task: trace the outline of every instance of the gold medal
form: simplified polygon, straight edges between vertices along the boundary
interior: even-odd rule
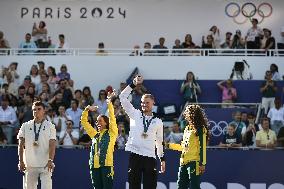
[[[145,132],[143,132],[141,136],[144,138],[147,138],[148,136],[149,135]]]
[[[95,156],[100,156],[100,150],[98,150],[95,154]]]
[[[34,141],[33,144],[33,146],[39,146],[39,145],[38,141]]]

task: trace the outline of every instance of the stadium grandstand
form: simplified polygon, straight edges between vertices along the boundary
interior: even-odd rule
[[[132,83],[134,76],[141,75],[144,79],[143,85],[136,86],[129,98],[135,108],[141,109],[141,97],[149,92],[155,96],[154,113],[163,120],[164,142],[180,144],[183,138],[183,132],[187,124],[183,115],[185,107],[189,104],[198,104],[204,109],[209,121],[209,135],[206,171],[201,178],[201,189],[284,189],[283,165],[284,149],[284,30],[284,1],[280,0],[223,1],[219,0],[142,0],[0,0],[0,166],[0,189],[8,189],[23,188],[23,174],[18,171],[18,134],[22,124],[33,119],[32,103],[40,100],[45,106],[46,119],[53,123],[56,129],[57,145],[54,162],[56,167],[52,177],[54,189],[69,189],[92,188],[88,159],[92,141],[83,128],[80,122],[81,113],[89,105],[99,106],[95,112],[88,115],[89,122],[95,128],[98,115],[109,115],[106,101],[108,92],[116,91],[116,96],[112,101],[118,129],[114,155],[114,189],[128,189],[128,161],[129,153],[125,150],[130,128],[130,120],[120,102],[119,95],[127,85]],[[166,165],[166,172],[158,174],[157,189],[177,189],[177,183],[180,153],[165,149]],[[66,133],[68,120],[72,120],[72,127]],[[270,127],[264,127],[267,119]]]

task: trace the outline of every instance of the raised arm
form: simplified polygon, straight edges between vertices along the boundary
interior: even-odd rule
[[[137,111],[133,106],[129,100],[128,97],[133,89],[135,88],[137,84],[142,84],[143,80],[144,79],[140,76],[136,76],[133,81],[133,83],[129,85],[123,90],[119,96],[121,104],[125,111],[128,115],[129,117],[133,119],[135,116],[135,112]]]
[[[82,113],[81,120],[81,124],[87,133],[90,137],[90,138],[94,138],[94,136],[98,133],[92,126],[88,121],[88,114],[89,110],[91,110],[96,109],[92,106],[90,106],[88,105],[84,110]]]
[[[114,108],[112,103],[111,100],[114,95],[115,97],[115,93],[113,92],[114,93],[109,93],[108,96],[107,103],[108,103],[109,119],[109,131],[112,135],[117,136],[118,134],[118,129],[115,116],[114,112]]]

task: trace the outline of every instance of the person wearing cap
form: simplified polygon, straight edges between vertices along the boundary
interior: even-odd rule
[[[226,35],[225,42],[221,44],[221,48],[226,49],[230,49],[232,46],[232,42],[231,38],[232,34],[231,32],[226,32]]]
[[[271,54],[268,52],[267,51],[270,49],[275,49],[275,39],[272,35],[271,37],[272,34],[270,30],[266,28],[263,29],[264,35],[264,36],[262,40],[261,41],[261,49],[262,49],[266,52],[268,53],[266,54],[269,55]],[[272,53],[271,55],[273,55],[273,52],[270,52]]]
[[[205,171],[205,167],[207,162],[206,159],[206,148],[208,139],[209,129],[208,130],[209,123],[206,115],[205,114],[203,109],[198,105],[187,105],[183,114],[185,119],[188,123],[184,130],[183,139],[181,144],[170,143],[166,143],[165,146],[169,149],[178,151],[182,152],[180,160],[180,166],[178,175],[177,188],[180,189],[187,189],[190,185],[190,189],[200,189],[200,177]]]
[[[252,23],[252,27],[247,31],[247,34],[245,40],[246,38],[247,49],[259,49],[260,47],[260,39],[263,35],[263,31],[262,30],[258,25],[258,20],[255,18],[253,18],[251,22]]]
[[[43,103],[39,101],[34,102],[32,107],[33,115],[33,119],[27,122],[23,123],[20,129],[17,137],[19,141],[18,148],[18,152],[19,160],[18,167],[19,171],[24,172],[24,184],[23,188],[28,189],[33,189],[37,188],[38,182],[39,177],[41,181],[41,188],[48,189],[52,189],[52,173],[55,166],[53,162],[55,156],[56,142],[56,131],[55,126],[51,122],[46,120],[45,113],[45,108]]]

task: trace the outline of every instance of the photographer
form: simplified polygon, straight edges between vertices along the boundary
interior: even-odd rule
[[[236,30],[236,32],[234,36],[232,41],[232,45],[231,48],[234,49],[245,49],[245,41],[241,34],[241,31],[240,30]]]
[[[243,61],[239,61],[235,62],[232,72],[230,76],[230,79],[235,80],[251,80],[253,77],[249,69],[250,66],[249,65],[245,60],[241,60]]]
[[[197,103],[198,101],[198,95],[201,94],[201,89],[199,85],[196,81],[193,72],[189,71],[186,76],[186,80],[182,83],[180,90],[184,98],[184,104],[188,103],[189,102]]]

